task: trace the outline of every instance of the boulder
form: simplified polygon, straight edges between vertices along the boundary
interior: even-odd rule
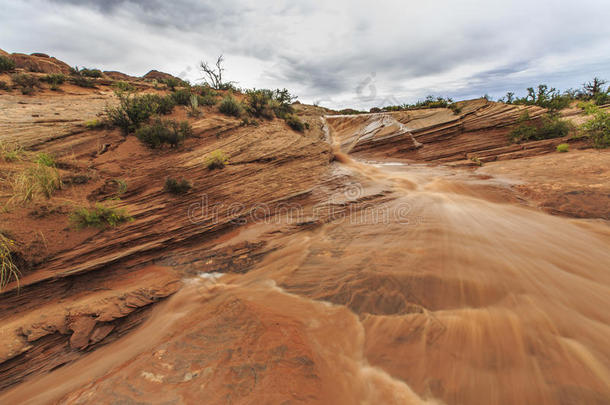
[[[64,62],[53,57],[45,56],[28,55],[19,53],[14,53],[8,56],[15,62],[17,68],[24,69],[31,72],[47,73],[48,74],[54,73],[69,74],[70,72],[70,66]]]
[[[146,74],[142,77],[146,79],[161,81],[168,79],[179,79],[174,76],[173,75],[155,70],[151,70]]]

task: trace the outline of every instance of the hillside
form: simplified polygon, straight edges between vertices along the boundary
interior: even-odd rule
[[[252,403],[265,398],[274,403],[290,399],[292,403],[404,403],[439,400],[448,403],[473,403],[475,392],[490,403],[558,403],[565,396],[600,405],[608,399],[607,296],[609,287],[610,151],[593,148],[589,140],[571,132],[564,137],[517,143],[509,138],[526,110],[534,123],[547,112],[540,107],[512,105],[479,99],[459,102],[459,112],[446,108],[350,115],[300,103],[290,104],[291,114],[304,127],[295,129],[289,118],[223,115],[218,106],[229,96],[244,103],[248,95],[233,90],[193,90],[170,75],[151,72],[141,79],[110,71],[88,79],[92,87],[81,87],[67,64],[51,57],[13,54],[16,71],[0,74],[9,89],[0,90],[0,204],[0,234],[14,242],[9,251],[21,277],[5,285],[0,294],[0,403],[47,403],[191,401],[208,397],[208,403]],[[163,120],[187,121],[193,133],[176,146],[149,148],[135,136],[105,122],[108,110],[120,104],[116,89],[129,87],[134,94],[170,97],[181,89],[214,99],[210,105],[175,105]],[[78,228],[70,218],[77,209],[96,205],[127,213],[131,219],[117,226]],[[56,173],[61,182],[47,195],[33,191],[25,198],[18,179],[37,170]],[[405,210],[407,224],[392,218],[382,224],[369,221],[377,210]],[[39,79],[30,94],[22,94],[12,75],[23,73]],[[562,119],[579,124],[591,118],[575,105],[560,112]],[[166,179],[186,180],[190,187],[184,194],[171,194]],[[511,387],[534,379],[540,389],[514,394]],[[220,152],[227,158],[220,169],[210,166],[209,157]],[[52,90],[47,74],[64,74],[67,79]],[[569,144],[569,153],[557,153],[558,144]],[[572,323],[584,319],[582,329],[571,330]],[[365,221],[344,221],[353,214]],[[39,163],[50,155],[52,164]]]

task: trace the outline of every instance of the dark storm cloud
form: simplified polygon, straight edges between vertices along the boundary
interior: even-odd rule
[[[596,74],[610,78],[610,27],[604,19],[610,12],[610,3],[591,0],[560,4],[550,0],[529,1],[441,0],[432,3],[383,0],[375,2],[360,0],[313,1],[229,0],[224,1],[168,0],[32,0],[20,2],[0,0],[0,46],[12,51],[41,51],[54,54],[72,64],[89,65],[136,74],[155,68],[197,80],[196,63],[203,58],[212,60],[222,52],[226,57],[227,76],[246,87],[289,87],[305,101],[324,100],[330,106],[369,107],[386,99],[411,102],[428,94],[450,95],[458,98],[491,94],[497,96],[544,82],[559,88],[574,87]],[[378,98],[362,97],[360,93],[363,83]]]

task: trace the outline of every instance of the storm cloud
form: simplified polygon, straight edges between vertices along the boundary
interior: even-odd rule
[[[71,64],[141,75],[152,69],[159,69],[196,82],[201,77],[196,66],[201,59],[213,60],[222,52],[225,56],[228,79],[237,81],[241,87],[288,87],[305,102],[318,102],[324,106],[366,108],[387,103],[413,102],[429,94],[451,96],[458,99],[477,97],[487,94],[498,97],[509,91],[523,93],[525,88],[543,82],[558,88],[576,87],[595,76],[610,77],[610,26],[606,20],[610,12],[610,2],[586,0],[577,2],[468,0],[460,1],[442,0],[431,2],[389,0],[369,1],[259,1],[133,0],[32,0],[20,1],[0,0],[0,47],[10,52],[46,52]]]

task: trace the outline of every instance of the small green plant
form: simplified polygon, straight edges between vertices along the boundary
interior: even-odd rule
[[[6,56],[2,55],[0,55],[0,73],[5,72],[11,71],[15,69],[15,62],[10,58]]]
[[[241,119],[240,126],[256,126],[256,127],[260,125],[259,121],[246,117],[245,117]]]
[[[86,128],[90,130],[94,130],[101,129],[105,127],[105,122],[101,120],[97,119],[93,119],[93,120],[86,121],[84,124]]]
[[[186,84],[183,80],[173,77],[165,79],[164,78],[163,82],[167,87],[169,90],[174,91],[176,87],[183,86]]]
[[[172,194],[179,195],[188,193],[192,187],[191,183],[185,179],[177,180],[173,178],[167,178],[164,186],[164,190]]]
[[[173,92],[171,95],[176,105],[182,105],[186,106],[190,104],[191,93],[189,89],[181,89]]]
[[[45,76],[42,80],[50,85],[50,89],[55,91],[59,90],[59,86],[65,82],[66,80],[66,76],[62,74],[50,74],[46,76]]]
[[[69,219],[72,224],[79,229],[91,227],[101,229],[110,227],[114,227],[127,222],[133,221],[133,217],[130,216],[125,209],[120,209],[106,206],[99,204],[92,208],[82,207],[77,209],[70,215]]]
[[[15,247],[15,241],[14,241],[0,232],[0,292],[9,284],[12,278],[19,284],[20,272],[14,261],[12,254]]]
[[[601,149],[610,147],[610,113],[600,110],[594,114],[594,118],[583,124],[581,128],[586,136],[587,135],[595,148]]]
[[[189,108],[188,115],[192,117],[197,117],[201,115],[201,111],[199,109],[198,96],[195,94],[191,94],[190,100],[190,104]]]
[[[126,181],[122,179],[114,179],[115,184],[117,184],[118,188],[116,195],[119,197],[124,194],[127,190],[128,187]]]
[[[70,77],[70,81],[71,83],[77,86],[85,88],[95,88],[95,81],[90,78],[84,76],[78,75]]]
[[[224,152],[220,150],[216,150],[208,155],[205,162],[206,167],[210,170],[219,169],[223,169],[228,162],[228,157],[224,153]]]
[[[134,86],[132,84],[125,81],[118,81],[114,83],[113,83],[112,87],[116,90],[119,91],[128,92],[132,92],[136,90]]]
[[[204,106],[213,106],[217,104],[218,100],[216,96],[211,94],[208,94],[204,95],[199,95],[197,96],[198,104]]]
[[[137,130],[136,135],[139,140],[151,148],[158,148],[168,143],[171,147],[176,147],[186,139],[192,135],[192,128],[186,120],[179,123],[173,120],[165,120],[157,119],[151,124],[143,127]]]
[[[569,144],[563,143],[558,145],[557,144],[556,151],[560,153],[565,153],[569,151]]]
[[[5,81],[0,81],[0,90],[9,91],[11,91],[10,87],[8,85]]]
[[[470,157],[470,160],[478,166],[482,166],[483,164],[479,157],[475,155]]]
[[[294,130],[301,132],[303,132],[307,127],[308,129],[308,124],[305,123],[300,120],[296,115],[292,114],[286,116],[285,120],[288,125]]]
[[[49,167],[55,167],[56,163],[55,164],[55,159],[49,154],[42,152],[36,156],[34,162],[38,164]]]
[[[219,106],[219,111],[225,115],[238,117],[242,115],[243,109],[242,105],[232,96],[228,94],[221,102]]]
[[[19,88],[24,95],[28,95],[34,93],[35,89],[40,87],[40,82],[37,77],[30,74],[22,73],[14,73],[11,77],[13,84]]]

